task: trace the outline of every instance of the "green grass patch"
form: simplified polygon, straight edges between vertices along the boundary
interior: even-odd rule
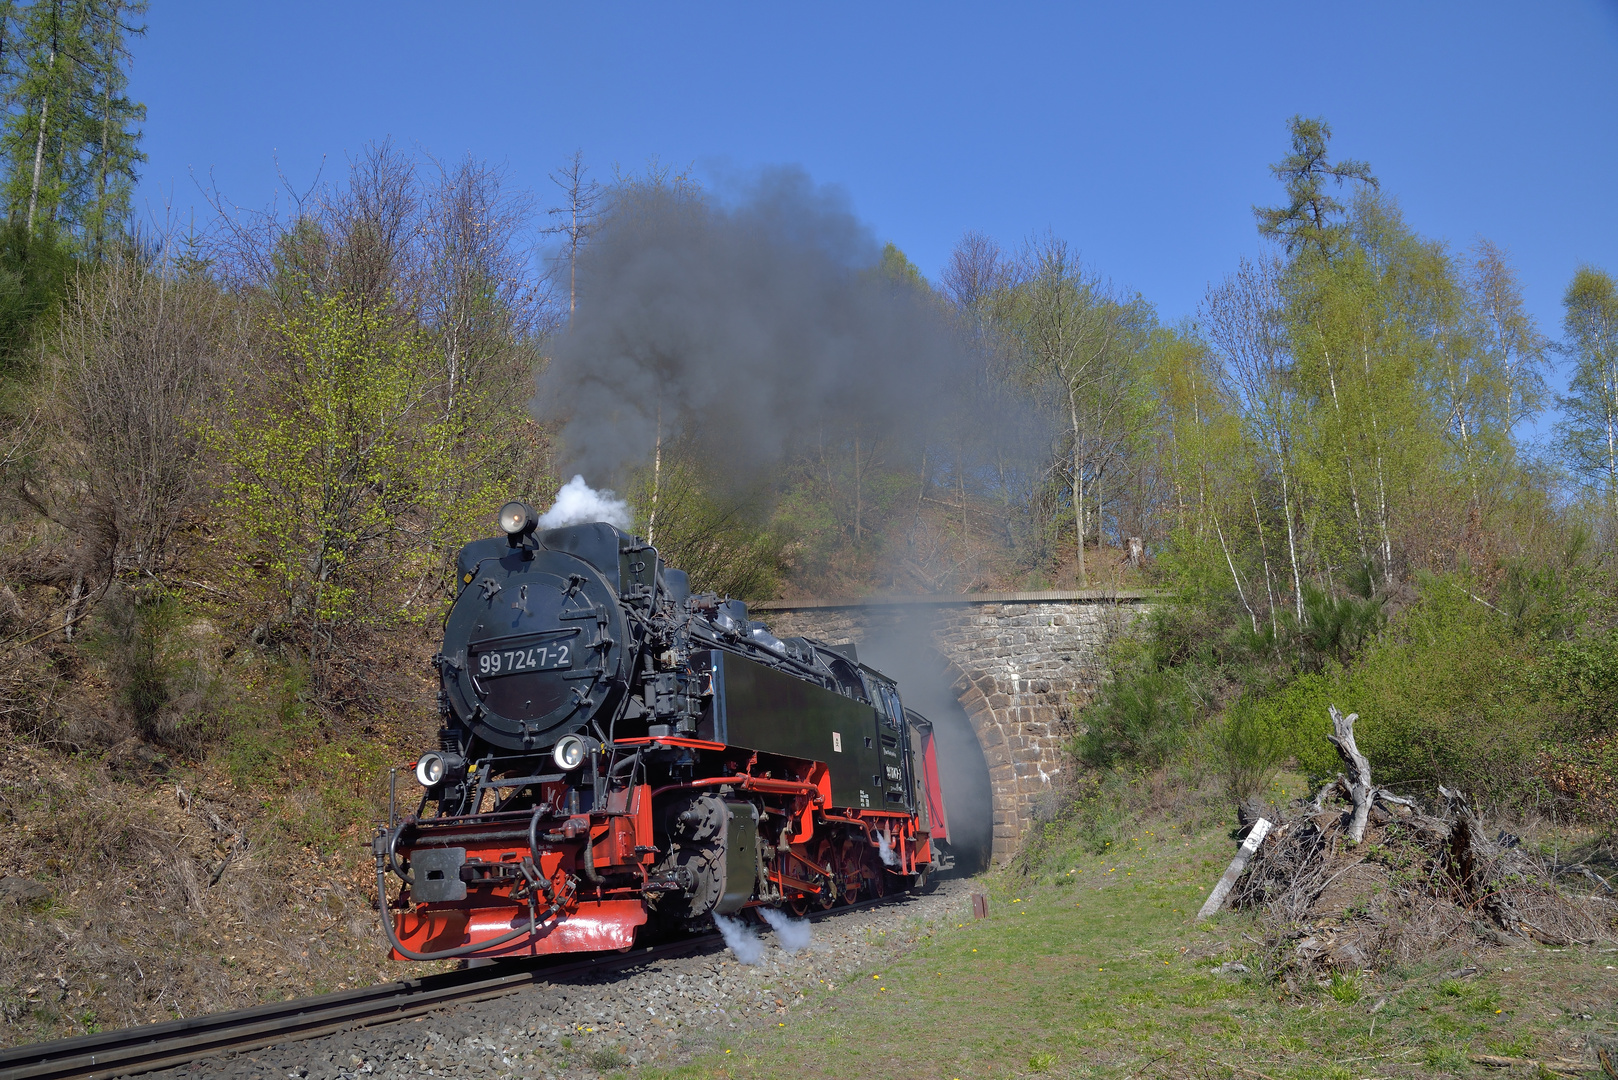
[[[1261,977],[1249,938],[1261,936],[1250,918],[1231,912],[1199,925],[1191,919],[1233,850],[1224,826],[1187,837],[1171,824],[1134,824],[1096,854],[1083,834],[1068,848],[1052,841],[1037,879],[1005,871],[981,881],[991,897],[991,918],[973,921],[966,905],[906,955],[814,997],[778,1028],[753,1032],[676,1070],[640,1069],[636,1075],[663,1080],[845,1077],[856,1074],[974,1080],[993,1077],[1260,1076],[1278,1080],[1382,1074],[1482,1076],[1488,1071],[1467,1059],[1474,1052],[1545,1058],[1562,1052],[1571,1027],[1588,1036],[1618,1031],[1613,956],[1590,949],[1547,950],[1529,946],[1450,956],[1398,973],[1348,973],[1291,994]],[[1218,964],[1246,961],[1250,974],[1214,974]],[[1481,972],[1463,981],[1445,977],[1464,961]]]

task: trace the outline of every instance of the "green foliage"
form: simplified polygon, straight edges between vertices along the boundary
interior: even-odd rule
[[[667,564],[687,572],[693,590],[751,599],[769,599],[779,594],[786,542],[779,524],[769,521],[767,492],[759,489],[734,491],[704,476],[697,464],[672,452],[663,453],[659,471],[642,470],[627,493],[636,514],[636,530],[650,537]]]
[[[113,591],[96,610],[96,626],[87,644],[90,652],[103,660],[117,688],[120,700],[128,710],[141,736],[159,742],[158,714],[170,697],[162,648],[164,633],[172,627],[177,604],[159,587],[143,589],[121,587]]]
[[[1350,1005],[1359,1002],[1363,995],[1359,980],[1356,976],[1346,975],[1339,972],[1333,972],[1327,991],[1330,997],[1341,1004]]]
[[[1214,730],[1214,743],[1223,759],[1228,793],[1233,802],[1240,804],[1264,792],[1285,762],[1297,753],[1297,724],[1267,701],[1244,697],[1228,706]]]
[[[0,152],[6,167],[5,190],[10,220],[31,234],[52,226],[80,238],[85,249],[98,256],[107,244],[120,241],[130,212],[137,167],[146,157],[138,148],[146,108],[127,97],[129,55],[124,35],[145,33],[134,20],[146,10],[145,0],[38,0],[18,10],[8,2],[0,12],[0,35],[5,39],[8,63],[2,71],[7,107],[0,133]]]
[[[1618,509],[1618,449],[1614,449],[1618,428],[1618,284],[1610,273],[1586,265],[1579,268],[1564,294],[1564,351],[1574,363],[1567,395],[1558,399],[1564,414],[1556,429],[1557,444],[1567,466],[1599,492],[1610,528]]]
[[[1379,598],[1369,595],[1369,586],[1362,586],[1368,594],[1335,596],[1306,583],[1303,594],[1304,620],[1298,634],[1305,664],[1317,671],[1328,664],[1345,665],[1351,662],[1363,647],[1381,628],[1384,622],[1383,605]]]
[[[1155,767],[1184,745],[1189,731],[1198,717],[1196,696],[1185,672],[1160,666],[1149,649],[1137,646],[1118,649],[1114,662],[1122,665],[1094,703],[1083,712],[1084,732],[1074,740],[1072,748],[1080,760],[1093,767],[1107,769],[1124,764]]]
[[[393,325],[379,308],[363,309],[344,296],[331,296],[290,312],[275,330],[279,351],[265,387],[250,399],[233,394],[227,402],[227,423],[218,440],[230,472],[224,500],[244,540],[239,569],[245,583],[261,592],[318,671],[324,648],[334,629],[360,621],[387,622],[404,614],[376,593],[382,582],[408,569],[388,546],[412,519],[431,530],[463,508],[443,499],[455,487],[446,481],[462,464],[441,450],[451,440],[429,405],[430,357],[419,334]]]
[[[1283,206],[1257,211],[1261,233],[1282,242],[1287,257],[1248,263],[1211,291],[1195,329],[1158,334],[1145,366],[1172,518],[1155,565],[1175,598],[1155,612],[1133,652],[1120,651],[1113,680],[1081,715],[1076,754],[1091,765],[1141,767],[1178,759],[1218,766],[1237,800],[1258,792],[1289,759],[1317,778],[1335,773],[1340,763],[1323,736],[1330,703],[1359,714],[1357,737],[1379,781],[1425,787],[1441,782],[1496,799],[1539,801],[1545,760],[1565,762],[1564,782],[1597,792],[1611,788],[1600,775],[1618,669],[1601,582],[1590,568],[1592,531],[1539,496],[1548,478],[1518,453],[1512,429],[1542,398],[1543,345],[1501,254],[1484,242],[1468,262],[1413,232],[1362,162],[1332,162],[1326,123],[1297,117],[1291,122],[1292,152],[1273,169],[1287,192]],[[1618,368],[1603,374],[1618,328],[1618,285],[1587,267],[1567,293],[1569,347],[1587,360],[1587,444],[1605,454],[1609,425],[1601,404],[1618,398]],[[1577,752],[1544,754],[1550,741],[1595,740]]]
[[[29,345],[33,342],[37,326],[59,303],[74,265],[71,246],[52,229],[31,233],[19,222],[0,225],[0,374],[14,372]]]
[[[1343,232],[1341,220],[1345,207],[1327,192],[1328,180],[1340,187],[1351,180],[1375,187],[1376,183],[1368,164],[1350,159],[1333,163],[1328,160],[1328,144],[1332,136],[1331,127],[1324,119],[1296,115],[1288,122],[1292,150],[1282,161],[1271,166],[1271,171],[1286,187],[1287,205],[1275,208],[1255,208],[1260,234],[1281,241],[1290,253],[1310,243],[1320,251],[1331,252]]]
[[[87,654],[101,663],[129,720],[142,739],[192,758],[200,757],[218,735],[219,724],[213,696],[214,676],[197,662],[185,622],[185,609],[181,598],[158,582],[135,585],[116,582],[98,606],[84,645]]]
[[[1360,713],[1355,737],[1382,782],[1427,786],[1440,782],[1497,798],[1520,797],[1546,724],[1543,710],[1537,709],[1524,674],[1524,651],[1509,635],[1498,614],[1473,600],[1469,591],[1450,579],[1431,577],[1422,582],[1421,600],[1391,625],[1386,640],[1368,654],[1362,665],[1336,679],[1340,707]]]
[[[1538,683],[1557,704],[1561,725],[1566,733],[1575,738],[1602,737],[1618,733],[1618,628],[1609,628],[1574,640],[1554,643],[1534,674]]]
[[[352,840],[359,823],[373,821],[385,810],[386,770],[393,762],[390,748],[354,729],[327,719],[313,706],[306,664],[257,658],[232,670],[221,709],[226,730],[220,754],[233,784],[266,800],[265,827],[293,845],[312,845],[327,853]]]
[[[883,247],[878,268],[880,274],[896,284],[917,288],[925,288],[927,283],[920,271],[896,245],[890,242]]]

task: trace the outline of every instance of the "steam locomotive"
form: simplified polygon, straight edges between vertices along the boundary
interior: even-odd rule
[[[951,862],[931,724],[903,706],[893,680],[859,662],[853,647],[773,635],[737,601],[691,592],[685,572],[664,565],[655,547],[604,522],[539,531],[532,507],[512,501],[498,514],[503,536],[470,543],[457,556],[459,594],[446,619],[439,671],[440,745],[413,762],[414,777],[424,790],[414,813],[400,817],[396,800],[374,841],[382,924],[395,959],[421,960],[522,956],[629,948],[643,928],[689,926],[763,904],[802,913],[917,887]],[[404,883],[390,899],[389,874]]]

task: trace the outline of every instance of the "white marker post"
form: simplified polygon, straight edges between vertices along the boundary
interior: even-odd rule
[[[1260,818],[1252,827],[1235,857],[1197,914],[1195,921],[1205,920],[1222,908],[1226,899],[1248,862],[1272,827],[1268,819]]]

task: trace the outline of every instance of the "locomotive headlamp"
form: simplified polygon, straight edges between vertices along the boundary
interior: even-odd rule
[[[514,500],[501,507],[498,516],[500,527],[508,536],[517,537],[531,533],[538,523],[536,514],[532,507],[520,500]]]
[[[565,735],[557,742],[553,751],[553,760],[557,767],[564,771],[570,771],[580,766],[585,758],[587,748],[583,739],[576,735]]]
[[[465,763],[463,758],[456,754],[431,751],[422,755],[416,765],[416,778],[423,787],[433,787],[446,782],[458,782],[465,777]]]
[[[424,787],[433,787],[442,781],[447,771],[447,763],[443,755],[435,752],[427,752],[418,760],[416,768],[416,776],[419,783]]]

